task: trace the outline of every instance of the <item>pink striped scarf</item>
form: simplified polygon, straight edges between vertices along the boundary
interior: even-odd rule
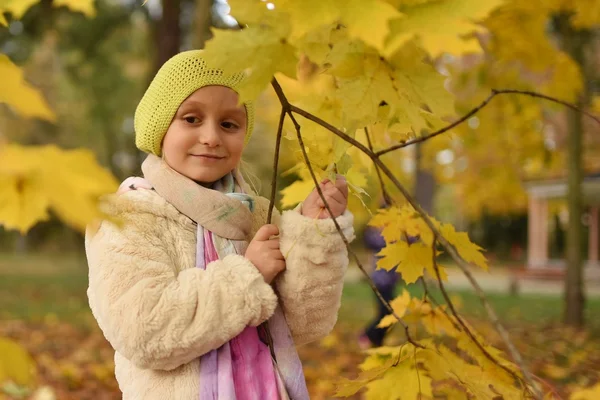
[[[269,321],[269,328],[273,341],[274,352],[279,363],[272,359],[270,348],[259,338],[259,328],[247,326],[241,333],[219,348],[201,356],[200,387],[200,400],[230,399],[235,400],[309,400],[301,363],[281,309],[279,305]],[[198,224],[196,259],[196,267],[204,269],[210,262],[223,258],[227,255],[245,252],[246,242],[222,238]],[[235,184],[233,174],[229,174],[214,185],[214,189],[225,193],[230,197],[237,199],[253,211],[254,199],[243,193],[241,187]]]

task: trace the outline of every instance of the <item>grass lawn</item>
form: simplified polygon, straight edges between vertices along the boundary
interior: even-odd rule
[[[0,319],[16,319],[37,322],[49,317],[77,325],[85,325],[90,322],[90,314],[86,298],[87,278],[87,267],[83,256],[66,255],[44,256],[37,255],[27,256],[0,255]],[[487,297],[503,321],[509,325],[525,322],[534,323],[543,323],[560,321],[562,310],[562,300],[559,296],[524,294],[513,296],[506,294],[488,294]],[[374,296],[366,283],[354,283],[345,285],[340,320],[356,326],[364,325],[372,316],[375,309]],[[475,294],[467,291],[455,291],[450,294],[460,297],[461,310],[466,316],[477,318],[485,316],[484,310]],[[588,320],[600,327],[600,323],[591,316],[600,314],[600,298],[589,298],[587,305]],[[410,285],[406,288],[414,295],[422,296],[423,292],[420,285]],[[433,291],[433,295],[442,304],[441,293]]]

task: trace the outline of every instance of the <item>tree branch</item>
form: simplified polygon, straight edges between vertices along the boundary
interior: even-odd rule
[[[545,95],[531,91],[511,89],[492,89],[491,93],[482,102],[456,121],[436,131],[408,141],[394,145],[374,153],[378,157],[389,152],[429,140],[454,128],[463,123],[487,105],[495,96],[502,94],[519,94],[542,99],[556,103],[577,111],[591,118],[600,124],[600,119],[592,114],[568,102]]]
[[[461,326],[463,330],[471,340],[479,349],[484,355],[487,358],[493,363],[499,366],[515,379],[521,382],[523,379],[514,372],[494,358],[477,339],[473,333],[460,316],[457,311],[445,288],[436,259],[436,248],[437,238],[435,235],[432,244],[432,260],[437,279],[438,284],[446,303],[450,309],[452,314]],[[537,393],[537,389],[531,386],[530,390],[534,391],[534,396],[541,399],[541,394]],[[524,385],[526,390],[528,385]]]
[[[275,199],[277,188],[277,184],[278,166],[280,147],[284,122],[285,118],[286,112],[282,109],[280,116],[277,133],[275,151],[273,165],[273,172],[272,176],[271,189],[270,200],[267,218],[267,224],[271,223],[273,209],[275,204]]]
[[[392,206],[390,205],[394,204],[393,200],[387,191],[385,187],[384,181],[378,166],[375,166],[376,171],[380,184],[384,200],[387,206]],[[373,148],[368,129],[366,126],[364,129],[368,144],[369,150],[373,151]]]
[[[331,209],[322,191],[311,164],[302,138],[300,126],[291,112],[289,113],[290,117],[294,123],[296,129],[298,141],[302,151],[303,157],[314,183],[315,187],[329,214],[337,230],[345,244],[349,252],[354,258],[361,271],[365,274],[372,289],[391,314],[401,323],[404,328],[407,341],[416,347],[423,348],[425,347],[423,346],[413,340],[410,334],[408,325],[398,316],[389,303],[385,300],[356,255],[352,250],[337,221],[334,217]]]
[[[290,104],[290,110],[322,126],[347,142],[352,144],[370,157],[375,164],[379,166],[381,170],[392,182],[397,187],[408,202],[420,215],[439,241],[469,280],[485,309],[490,319],[508,350],[513,360],[523,372],[527,384],[534,388],[534,384],[531,378],[531,374],[526,367],[520,354],[512,342],[508,333],[499,320],[496,313],[487,300],[483,291],[469,270],[470,265],[458,253],[439,231],[425,212],[385,164],[380,160],[378,156],[359,142],[320,118],[295,106]]]
[[[426,279],[422,278],[421,281],[427,301],[434,304],[437,308],[432,308],[432,312],[436,312],[439,308],[441,314],[445,316],[452,325],[457,331],[462,331],[462,329],[452,318],[431,295],[429,291],[426,283]]]

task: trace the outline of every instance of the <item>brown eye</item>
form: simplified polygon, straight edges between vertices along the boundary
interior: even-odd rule
[[[236,123],[229,121],[225,121],[221,123],[221,125],[222,127],[228,130],[232,130],[239,129],[239,125],[236,124]]]
[[[192,116],[188,116],[190,117],[184,117],[184,119],[187,123],[192,124],[194,124],[200,122],[199,118]]]

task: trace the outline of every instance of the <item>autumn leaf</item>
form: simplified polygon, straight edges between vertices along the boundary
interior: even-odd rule
[[[16,342],[7,338],[0,337],[0,388],[9,382],[11,382],[17,385],[26,387],[32,385],[35,379],[36,369],[34,361],[25,349]]]
[[[268,85],[276,72],[281,72],[290,77],[296,77],[296,66],[298,62],[295,48],[288,43],[286,39],[289,29],[282,24],[275,29],[268,26],[261,26],[253,25],[240,31],[222,30],[213,30],[214,37],[207,44],[203,57],[211,67],[221,69],[227,74],[233,74],[244,70],[247,76],[238,89],[241,102],[255,99]]]
[[[40,93],[35,88],[25,81],[22,70],[17,66],[4,54],[0,54],[0,76],[4,77],[0,81],[0,103],[6,103],[24,117],[35,117],[54,122],[56,117]]]
[[[94,17],[96,14],[96,12],[94,4],[94,0],[53,0],[53,6],[58,7],[65,6],[72,11],[84,13],[83,14],[88,17]]]
[[[440,231],[442,235],[449,243],[453,245],[462,258],[466,261],[474,264],[485,270],[488,270],[488,264],[481,247],[471,242],[466,232],[457,232],[452,224],[442,224]]]
[[[392,357],[386,360],[383,364],[372,369],[369,369],[361,372],[357,378],[352,380],[346,379],[341,380],[337,385],[336,391],[334,395],[336,397],[347,397],[355,394],[370,382],[381,377],[385,373],[392,367],[396,360]]]
[[[408,291],[403,291],[402,294],[391,301],[390,304],[396,315],[400,318],[404,316],[408,309],[411,299],[410,295]],[[393,314],[389,314],[382,319],[377,326],[379,328],[386,328],[390,326],[398,321]]]
[[[41,0],[4,0],[0,7],[0,14],[7,12],[12,14],[12,18],[19,19],[24,15],[27,10],[35,4],[36,4]]]
[[[24,233],[38,221],[47,219],[50,210],[56,213],[58,217],[68,224],[80,230],[84,230],[87,224],[100,216],[97,206],[99,196],[116,191],[117,182],[111,174],[97,164],[90,150],[62,150],[54,146],[26,147],[15,145],[6,145],[0,149],[0,223],[9,229],[16,229]]]
[[[375,380],[367,384],[366,399],[405,399],[409,400],[432,397],[432,380],[424,371],[419,369],[416,362],[416,357],[410,356],[404,359],[396,365],[390,368],[383,374],[382,378]]]
[[[572,400],[597,400],[600,396],[600,383],[596,384],[596,385],[589,388],[575,390],[571,395],[569,399]]]
[[[351,36],[359,38],[367,44],[379,50],[383,49],[384,41],[390,33],[390,23],[399,19],[403,19],[402,14],[388,3],[382,0],[344,0],[340,5],[342,22],[347,26]]]
[[[2,4],[0,4],[0,24],[6,25],[6,21],[2,15],[2,14],[7,12],[11,14],[13,19],[21,19],[25,12],[34,5],[40,2],[40,0],[3,0]],[[94,0],[54,0],[52,3],[54,7],[66,6],[68,8],[72,11],[81,12],[88,17],[95,17],[95,11]]]
[[[414,4],[409,4],[400,7],[400,11],[404,14],[405,18],[398,19],[391,22],[391,36],[384,50],[386,57],[390,57],[412,39],[417,38],[427,52],[434,58],[443,53],[461,54],[467,52],[476,52],[481,50],[475,38],[464,39],[466,36],[482,29],[477,23],[483,19],[494,9],[504,1],[502,0],[442,0],[438,1],[418,2]]]

